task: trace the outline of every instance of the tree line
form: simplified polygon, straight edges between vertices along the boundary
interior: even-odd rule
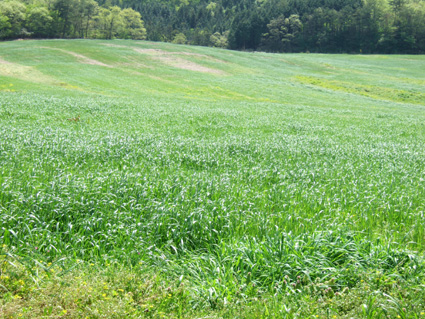
[[[117,6],[100,6],[98,2],[94,0],[2,0],[0,3],[0,39],[33,38],[91,38],[110,39],[114,38],[133,39],[146,39],[146,31],[140,13],[130,8],[121,8]]]
[[[0,4],[0,39],[10,39],[20,37],[107,38],[122,38],[143,39],[245,50],[261,50],[275,52],[383,53],[425,53],[425,0],[212,0],[34,0],[3,0]]]

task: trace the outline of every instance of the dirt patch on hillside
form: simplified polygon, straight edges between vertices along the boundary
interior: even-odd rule
[[[141,49],[135,48],[134,50],[137,52],[144,54],[156,55],[163,56],[163,55],[170,56],[168,55],[177,56],[188,56],[200,58],[220,63],[225,63],[227,62],[212,57],[207,55],[197,53],[187,52],[174,52],[166,51],[159,49]]]
[[[101,44],[108,47],[121,48],[128,48],[128,46],[113,44],[107,43],[103,43]]]
[[[2,57],[0,57],[0,64],[12,64],[12,63],[2,59]]]
[[[39,47],[45,49],[49,49],[59,51],[73,56],[77,58],[80,63],[84,64],[95,65],[111,68],[113,68],[113,66],[109,65],[97,60],[84,56],[84,55],[58,48],[46,47]]]
[[[45,74],[33,66],[28,66],[16,63],[11,62],[4,60],[0,57],[0,76],[11,77],[17,79],[35,83],[48,85],[59,86],[69,89],[76,89],[80,90],[78,87],[62,82],[55,78],[49,75]]]
[[[125,68],[129,67],[133,69],[136,68],[136,69],[140,69],[144,68],[153,70],[155,68],[153,67],[136,61],[128,60],[131,62],[121,62],[117,64],[115,64],[119,67],[125,67]]]
[[[169,52],[158,49],[137,49],[136,47],[135,51],[139,53],[148,55],[154,59],[173,67],[188,70],[219,75],[223,75],[227,74],[224,71],[204,66],[195,62],[184,59],[180,56],[187,56],[194,57],[211,61],[219,62],[224,63],[224,62],[205,55],[195,53],[185,52]]]
[[[78,58],[79,62],[85,64],[93,65],[97,65],[105,67],[111,68],[113,67],[97,60],[89,58],[83,55],[75,53],[76,52],[67,51],[63,50],[63,52],[64,52]]]
[[[54,78],[43,73],[35,68],[31,66],[27,66],[15,63],[8,62],[0,59],[0,75],[4,76],[11,77],[35,83],[40,83],[52,85],[59,85],[59,81]]]
[[[203,66],[194,62],[177,57],[167,56],[161,56],[163,57],[159,57],[159,60],[164,63],[170,66],[182,69],[201,72],[206,73],[208,73],[220,75],[224,75],[226,73],[223,71]]]

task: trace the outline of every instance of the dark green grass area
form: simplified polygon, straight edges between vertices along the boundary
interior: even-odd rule
[[[103,318],[116,311],[116,317],[247,318],[271,317],[292,318],[424,318],[425,184],[425,57],[417,56],[282,55],[235,52],[216,49],[134,41],[21,41],[0,43],[0,232],[1,256],[0,306],[6,316],[48,316]],[[86,287],[96,290],[78,303],[52,292],[62,289],[71,295]],[[114,288],[101,293],[103,282],[113,282]],[[138,278],[134,287],[127,278]]]

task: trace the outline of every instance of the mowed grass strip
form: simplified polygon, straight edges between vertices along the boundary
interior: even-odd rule
[[[420,56],[275,55],[132,41],[50,41],[0,42],[0,174],[1,314],[5,317],[153,317],[197,318],[201,317],[366,318],[390,317],[417,318],[424,317],[425,159],[424,75],[425,59]]]

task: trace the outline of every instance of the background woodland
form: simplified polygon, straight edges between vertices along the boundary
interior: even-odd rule
[[[340,53],[399,53],[420,54],[425,52],[425,0],[216,0],[212,2],[208,0],[32,0],[2,0],[0,4],[0,39],[6,40],[21,38],[55,38],[140,39],[206,46],[211,46],[241,50],[258,50],[274,52],[317,52]]]

